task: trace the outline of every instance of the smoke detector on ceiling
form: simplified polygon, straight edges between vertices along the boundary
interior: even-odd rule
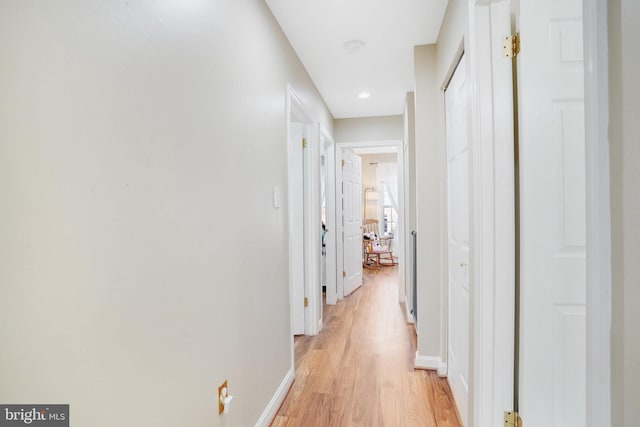
[[[365,46],[365,42],[361,40],[351,40],[344,43],[343,48],[347,53],[352,54],[356,53],[362,50]]]

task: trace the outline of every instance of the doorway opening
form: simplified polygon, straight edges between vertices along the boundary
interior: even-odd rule
[[[337,233],[336,203],[335,146],[334,141],[326,130],[320,129],[320,201],[321,233],[321,284],[323,297],[329,305],[336,304],[338,292],[336,239]]]
[[[320,190],[320,147],[317,127],[304,105],[289,86],[287,94],[288,180],[289,246],[289,272],[291,329],[292,341],[294,335],[317,335],[322,327],[321,264],[321,236],[319,231],[321,227]]]
[[[358,268],[362,278],[362,267],[367,267],[363,242],[363,227],[365,222],[376,222],[378,236],[389,239],[394,264],[404,265],[404,242],[406,234],[404,216],[404,161],[402,141],[377,141],[375,142],[343,143],[336,144],[336,207],[339,227],[337,251],[338,255],[338,271],[343,270],[343,278],[338,285],[338,300],[359,287],[349,283],[350,269]],[[405,275],[401,273],[398,277],[398,301],[405,304],[407,295]],[[350,167],[350,162],[360,164],[361,170],[358,177],[359,184],[355,184],[355,178],[349,178],[353,171]],[[354,227],[357,238],[352,238],[349,227],[352,215],[358,218]],[[360,187],[359,191],[353,192],[354,185]],[[398,271],[403,272],[403,268],[399,266]]]

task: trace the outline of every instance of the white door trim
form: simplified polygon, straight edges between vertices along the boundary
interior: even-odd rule
[[[406,210],[405,205],[406,190],[405,183],[405,174],[404,141],[399,141],[397,156],[397,165],[398,205],[398,234],[394,250],[398,257],[399,263],[401,259],[403,264],[400,264],[398,278],[399,278],[398,289],[398,298],[400,303],[405,305],[405,310],[408,314],[407,302],[408,286],[410,286],[410,281],[406,274],[407,271],[405,267],[406,263],[406,243],[410,238],[408,229],[406,225],[408,221],[405,215]]]
[[[403,140],[376,140],[378,141],[356,142],[342,142],[336,143],[336,189],[342,182],[342,169],[338,166],[341,162],[343,149],[379,147],[386,147],[393,146],[397,148],[398,184],[399,200],[403,200],[405,196],[405,187],[404,178],[400,179],[400,177],[404,177]],[[394,248],[394,253],[397,253],[399,265],[404,265],[405,256],[404,241],[409,238],[405,225],[405,213],[404,204],[399,204],[398,221],[398,228],[402,234],[399,238],[399,242],[396,246],[397,252]],[[339,300],[344,294],[344,288],[340,291],[342,280],[342,254],[344,249],[343,240],[339,238],[337,242],[337,250],[338,260],[337,269],[339,296]],[[406,300],[406,288],[407,280],[405,276],[406,271],[403,267],[399,269],[399,293],[398,300],[403,304]],[[336,192],[336,207],[340,203],[338,190]],[[342,230],[339,225],[338,235],[342,237]],[[336,209],[337,213],[340,214],[340,209]]]
[[[308,144],[303,155],[305,163],[304,211],[309,213],[305,216],[304,233],[301,237],[292,226],[291,218],[296,214],[293,210],[290,184],[288,189],[289,241],[289,282],[291,311],[290,315],[292,340],[291,344],[292,360],[293,364],[293,285],[292,280],[293,262],[292,249],[297,239],[304,239],[305,263],[305,296],[308,300],[308,306],[305,310],[305,335],[317,335],[322,329],[320,264],[321,260],[320,203],[319,136],[318,128],[304,104],[296,94],[292,86],[287,85],[286,96],[286,106],[288,151],[293,143],[298,145],[301,141],[292,141],[290,137],[291,124],[296,122],[303,123],[307,126]],[[292,165],[288,163],[288,179],[291,180],[294,175]]]
[[[314,123],[311,127],[311,132],[304,152],[305,162],[305,186],[304,190],[305,228],[304,244],[305,250],[305,295],[308,300],[308,305],[305,312],[305,335],[318,335],[322,328],[322,305],[321,264],[322,260],[321,229],[320,174],[320,147],[319,126]]]
[[[511,61],[502,58],[502,37],[511,33],[511,2],[507,0],[469,0],[469,42],[470,94],[472,106],[471,122],[472,148],[472,253],[470,263],[473,323],[471,327],[473,361],[471,365],[471,383],[473,389],[470,412],[471,426],[489,426],[503,424],[503,411],[513,409],[514,359],[515,259],[514,124]]]
[[[587,228],[587,258],[586,293],[587,305],[586,334],[587,356],[586,393],[587,426],[609,427],[611,423],[611,285],[610,178],[608,133],[609,117],[608,60],[607,0],[583,0],[583,26],[585,69],[586,202]]]
[[[337,195],[336,188],[336,150],[334,141],[326,129],[321,127],[320,131],[321,137],[325,142],[326,150],[326,156],[325,160],[326,168],[326,203],[325,210],[327,231],[325,240],[326,258],[326,281],[326,300],[327,304],[332,305],[336,304],[338,299],[337,276],[337,235],[338,237],[336,199]]]
[[[337,301],[344,298],[344,274],[345,269],[344,264],[344,238],[343,207],[342,201],[343,193],[343,169],[341,166],[343,159],[343,150],[339,144],[335,144],[335,184],[336,188],[334,205],[336,209],[335,215],[336,219],[336,276]]]

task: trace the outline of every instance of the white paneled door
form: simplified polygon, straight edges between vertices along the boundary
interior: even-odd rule
[[[463,57],[460,61],[445,92],[445,111],[447,152],[448,208],[448,377],[463,424],[468,425],[469,377],[469,312],[470,302],[468,265],[469,257],[469,168],[468,120],[469,108],[466,81],[465,62]]]
[[[585,154],[582,27],[582,0],[521,0],[519,17],[522,50],[518,58],[520,160],[521,260],[519,411],[527,427],[585,427],[586,362],[585,321],[585,249]]]
[[[344,246],[344,295],[348,295],[361,286],[363,281],[362,258],[362,189],[361,166],[361,158],[351,150],[345,149],[343,152],[343,202]]]

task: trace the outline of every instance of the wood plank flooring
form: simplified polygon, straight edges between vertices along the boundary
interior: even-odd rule
[[[431,371],[413,370],[413,360],[415,353],[415,330],[404,321],[403,308],[398,302],[397,267],[385,267],[378,270],[365,270],[365,278],[363,286],[335,306],[324,306],[324,330],[316,337],[302,336],[295,338],[295,381],[271,425],[275,426],[332,427],[352,426],[373,427],[457,427],[461,425],[448,382]]]

